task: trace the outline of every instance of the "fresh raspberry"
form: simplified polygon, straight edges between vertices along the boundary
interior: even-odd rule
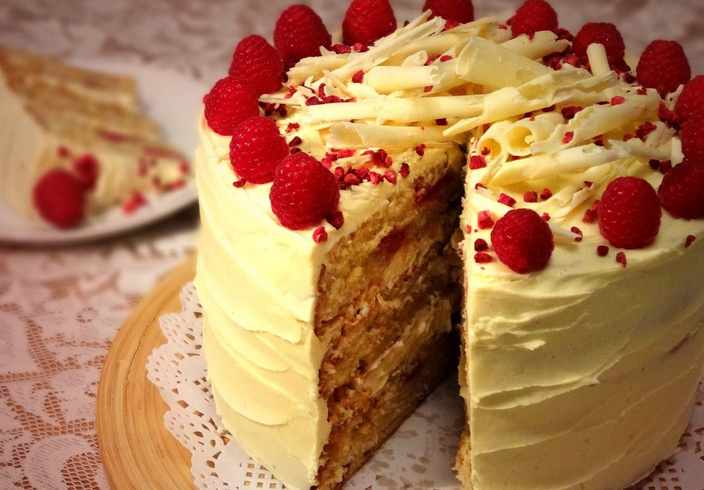
[[[468,23],[474,21],[474,9],[472,0],[426,0],[422,11],[432,10],[432,14],[431,18],[437,17],[441,17],[447,21],[451,21],[459,23]]]
[[[259,95],[275,92],[281,88],[284,71],[283,61],[277,50],[262,37],[257,35],[250,35],[239,42],[234,52],[232,61],[229,71],[229,75],[235,77],[241,77],[248,81]]]
[[[574,53],[584,60],[587,60],[587,48],[592,44],[602,44],[605,48],[608,60],[612,64],[622,60],[625,54],[625,44],[621,34],[615,25],[611,23],[588,23],[583,26],[574,39],[573,44]]]
[[[491,240],[499,260],[515,272],[521,274],[533,272],[544,268],[550,260],[554,247],[553,235],[549,225],[535,211],[528,209],[516,209],[510,211],[498,220],[491,234]]]
[[[83,185],[85,190],[93,190],[99,176],[99,163],[96,157],[91,154],[84,154],[74,160],[72,164],[74,172]]]
[[[686,160],[672,168],[664,177],[658,191],[659,198],[663,208],[676,218],[693,219],[704,218],[704,158]]]
[[[274,33],[274,44],[287,66],[292,66],[302,58],[320,55],[320,46],[331,49],[331,37],[319,16],[309,7],[305,5],[293,5],[282,12],[276,23]]]
[[[205,117],[209,127],[219,134],[226,136],[233,135],[235,130],[240,123],[249,118],[259,114],[259,107],[256,93],[246,80],[238,77],[227,77],[217,81],[205,100]]]
[[[629,176],[616,179],[608,185],[603,195],[598,209],[600,233],[615,247],[626,249],[635,249],[644,247],[650,244],[658,234],[662,212],[657,194],[651,185],[644,179]]]
[[[704,75],[699,75],[686,84],[675,106],[675,110],[681,122],[685,122],[695,114],[704,112]]]
[[[84,219],[85,213],[84,209],[85,205],[85,188],[81,181],[69,172],[61,169],[55,169],[47,172],[36,183],[33,192],[34,205],[43,219],[59,228],[69,228],[74,226]]]
[[[289,148],[285,139],[280,133],[278,127],[274,121],[262,116],[257,116],[249,119],[238,126],[230,143],[230,157],[232,168],[240,178],[255,184],[260,184],[274,181],[276,167],[289,153]]]
[[[339,186],[335,176],[313,157],[303,152],[298,152],[285,158],[277,168],[274,182],[270,192],[270,199],[273,211],[283,226],[293,230],[303,229],[315,225],[333,213],[337,208],[340,196]]]
[[[555,31],[559,28],[557,14],[553,8],[548,3],[543,0],[526,0],[517,10],[511,21],[511,30],[514,37],[524,34],[531,35],[539,31]]]
[[[657,89],[662,94],[675,91],[679,86],[688,82],[691,77],[691,69],[687,58],[682,47],[678,42],[672,41],[656,40],[649,44],[641,56],[637,69],[637,81],[644,87]]]
[[[682,146],[682,150],[686,158],[697,158],[704,157],[704,112],[693,115],[685,124],[682,125],[680,135]]]
[[[388,0],[353,0],[347,11],[342,25],[343,35],[343,39],[346,44],[351,46],[357,43],[370,44],[381,38],[390,34],[396,30],[397,24],[393,10]]]

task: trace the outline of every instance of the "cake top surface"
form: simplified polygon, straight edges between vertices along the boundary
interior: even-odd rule
[[[697,226],[670,216],[656,218],[655,234],[637,247],[618,242],[597,224],[601,197],[609,184],[620,177],[630,176],[644,180],[655,190],[668,170],[692,154],[683,151],[680,135],[681,127],[675,106],[692,70],[677,43],[653,42],[640,59],[628,56],[618,30],[612,24],[588,24],[575,36],[560,28],[541,2],[530,1],[526,5],[541,4],[537,20],[520,9],[513,17],[497,16],[463,22],[436,17],[429,10],[413,20],[370,41],[343,44],[339,36],[330,36],[312,9],[287,9],[277,23],[274,48],[256,35],[244,39],[235,52],[228,80],[254,80],[259,108],[237,116],[242,120],[259,115],[275,120],[281,132],[267,143],[286,141],[290,152],[310,154],[335,176],[340,191],[325,203],[312,196],[309,203],[285,203],[316,211],[303,219],[282,217],[275,205],[267,217],[306,240],[310,250],[328,240],[325,251],[362,221],[347,204],[351,202],[390,198],[389,188],[413,172],[427,154],[467,146],[469,182],[464,230],[478,233],[465,244],[471,246],[476,238],[491,242],[490,231],[482,238],[479,223],[469,223],[481,215],[495,223],[515,206],[536,211],[548,224],[556,246],[569,252],[590,248],[588,262],[573,258],[553,270],[563,271],[578,262],[588,270],[602,267],[606,247],[637,249],[643,257],[657,256],[661,251],[691,244]],[[268,161],[263,183],[248,178],[246,165],[237,162],[232,145],[246,124],[220,130],[217,122],[227,106],[216,86],[205,101],[205,126],[220,149],[221,160],[232,159],[236,191],[250,196],[263,211],[273,202],[289,199],[276,190],[297,177],[284,171],[293,167]],[[482,271],[504,273],[513,269],[502,258],[482,249],[475,258]],[[315,47],[296,45],[289,35],[298,28],[287,22],[293,11],[302,17]],[[326,188],[322,183],[309,193],[316,196],[336,193],[331,179]],[[629,264],[625,252],[611,252],[619,268]],[[281,158],[299,159],[282,151]],[[668,231],[659,234],[660,220]],[[259,61],[260,71],[250,69]]]

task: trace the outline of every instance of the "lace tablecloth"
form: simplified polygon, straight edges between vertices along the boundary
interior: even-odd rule
[[[181,262],[193,248],[198,216],[194,208],[149,230],[106,243],[66,249],[20,249],[0,246],[0,488],[48,489],[108,489],[98,450],[95,428],[95,398],[101,366],[114,335],[141,296],[149,290],[161,276]],[[67,58],[107,58],[142,61],[174,68],[211,83],[224,74],[234,45],[239,38],[252,32],[269,36],[277,14],[292,0],[2,0],[0,7],[0,43]],[[704,2],[689,0],[591,0],[584,2],[554,0],[563,26],[573,30],[591,20],[611,20],[619,25],[631,51],[638,54],[649,41],[656,38],[676,39],[683,43],[696,73],[704,73]],[[306,2],[319,12],[329,26],[339,26],[347,0],[313,0]],[[515,8],[519,0],[474,0],[479,15]],[[423,0],[392,0],[399,19],[413,18],[419,12]]]

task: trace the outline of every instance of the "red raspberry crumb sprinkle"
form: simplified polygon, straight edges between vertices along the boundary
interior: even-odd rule
[[[291,148],[296,147],[302,144],[302,140],[300,136],[295,136],[295,137],[291,139],[288,143],[288,146]]]
[[[486,189],[487,187],[483,184],[479,182],[475,184],[475,190],[482,189]]]
[[[659,106],[658,113],[658,118],[663,122],[669,127],[679,131],[681,126],[681,119],[679,115],[675,112],[669,109],[664,102],[661,102]],[[690,119],[691,118],[694,114],[690,115]]]
[[[410,173],[410,168],[408,164],[406,163],[402,163],[401,167],[399,172],[403,179],[407,178]]]
[[[542,110],[543,113],[547,113],[552,112],[556,110],[556,105],[554,104],[550,106],[543,109]]]
[[[396,30],[397,24],[393,9],[388,0],[353,0],[348,8],[342,24],[343,40],[345,44],[350,45],[357,43],[370,44],[381,38],[390,34]]]
[[[546,222],[549,222],[551,218],[551,216],[547,213],[545,212],[539,217]]]
[[[622,96],[614,96],[610,101],[610,105],[613,106],[615,106],[623,104],[626,102],[626,98]]]
[[[328,238],[328,234],[323,226],[319,226],[321,227],[316,228],[313,233],[313,239],[315,243],[319,243],[326,242]]]
[[[425,86],[423,89],[424,93],[428,93],[432,91],[433,87],[434,86]]]
[[[471,226],[467,225],[465,227],[465,234],[471,234]]]
[[[524,194],[523,198],[525,202],[530,203],[534,203],[538,201],[538,196],[537,192],[533,191],[528,191]]]
[[[330,215],[326,217],[327,222],[331,225],[336,229],[340,229],[344,223],[344,216],[342,211],[338,210],[333,211]]]
[[[379,185],[383,180],[383,176],[377,172],[371,171],[369,174],[369,179],[372,185]]]
[[[62,145],[58,147],[57,148],[57,155],[61,158],[67,158],[71,156],[71,154],[70,150],[66,147]]]
[[[543,0],[526,0],[517,10],[510,22],[512,35],[516,37],[522,34],[532,35],[539,31],[556,31],[558,28],[558,19],[557,14],[553,8],[548,3]]]
[[[300,124],[298,123],[288,123],[286,130],[285,129],[286,133],[290,133],[294,131],[298,131],[300,128]]]
[[[615,248],[632,249],[642,248],[652,243],[659,231],[662,212],[657,194],[651,185],[644,179],[633,177],[620,177],[609,184],[602,197],[599,207],[599,226],[601,233]]]
[[[660,166],[660,161],[656,159],[650,159],[649,161],[649,165],[652,170],[659,170]]]
[[[302,58],[320,55],[321,46],[329,49],[331,45],[331,37],[319,16],[309,7],[305,5],[293,5],[282,12],[276,23],[274,33],[274,44],[284,60],[286,66],[292,66]]]
[[[696,239],[697,238],[693,235],[689,235],[686,237],[685,244],[685,248],[689,248]]]
[[[426,146],[425,144],[421,144],[415,148],[415,151],[418,156],[423,157],[425,153]]]
[[[295,230],[308,228],[318,223],[337,209],[340,196],[339,186],[334,175],[313,157],[303,152],[299,152],[293,155],[287,156],[279,165],[276,170],[276,176],[270,191],[270,199],[273,211],[283,226]]]
[[[623,269],[627,267],[627,260],[626,256],[624,252],[618,252],[616,256],[616,262],[622,265]]]
[[[636,132],[636,137],[644,141],[651,133],[657,129],[656,125],[650,122],[643,122],[638,128]]]
[[[357,42],[359,43],[354,43],[352,47],[354,51],[359,52],[365,52],[369,50],[369,46],[367,44],[361,43]]]
[[[333,149],[332,151],[336,153],[339,158],[347,158],[352,156],[356,153],[356,149]]]
[[[674,41],[657,40],[650,43],[641,56],[636,70],[638,83],[645,87],[657,89],[663,95],[670,92],[674,92],[679,86],[688,82],[691,77],[691,69],[687,58],[681,45]]]
[[[604,147],[603,135],[599,135],[593,138],[593,140],[595,145],[602,147]]]
[[[470,158],[469,169],[474,170],[484,168],[488,165],[487,164],[486,160],[483,156],[479,155],[472,155]]]
[[[392,184],[396,184],[397,180],[397,176],[396,172],[392,171],[385,171],[383,175],[384,179],[391,183]]]
[[[589,181],[586,181],[585,179],[584,183],[586,187],[587,188],[591,188],[593,186],[593,182]]]
[[[581,242],[583,238],[583,233],[578,227],[574,226],[572,227],[571,228],[571,232],[575,233],[576,234],[580,236],[576,237],[574,241],[577,242]]]
[[[493,260],[491,256],[485,252],[479,252],[475,253],[474,258],[475,262],[481,264],[485,263],[489,263]]]
[[[476,252],[480,252],[488,250],[488,244],[485,239],[479,238],[477,240],[476,238],[474,245],[474,249]]]
[[[364,180],[368,180],[369,172],[371,171],[365,166],[363,166],[356,169],[352,169],[352,171],[356,173],[360,179]]]
[[[455,23],[462,24],[474,21],[474,9],[472,0],[426,0],[423,7],[423,11],[431,10],[433,15],[429,18],[441,17],[447,21],[452,21]],[[449,29],[457,26],[456,25],[445,27]]]
[[[132,214],[138,210],[139,208],[144,206],[148,203],[142,192],[136,191],[122,204],[122,211],[126,214]]]
[[[540,197],[542,200],[546,200],[550,199],[553,195],[550,189],[548,188],[546,188],[541,192]]]
[[[289,153],[289,148],[284,137],[280,133],[278,126],[273,120],[262,116],[256,116],[245,121],[238,126],[230,143],[230,160],[232,168],[240,178],[255,184],[263,184],[274,180],[276,167]]]
[[[704,159],[687,159],[674,167],[664,177],[658,189],[658,194],[663,208],[675,218],[694,219],[704,218]]]
[[[567,131],[565,135],[562,141],[563,141],[564,144],[568,144],[572,142],[574,137],[574,132],[572,131]]]
[[[435,121],[436,125],[441,126],[446,126],[448,123],[446,118],[442,118],[440,119],[436,119]]]
[[[347,173],[344,177],[342,182],[348,186],[352,186],[361,184],[362,180],[355,174],[353,173]]]
[[[693,115],[682,127],[680,134],[682,146],[682,150],[686,158],[697,158],[704,157],[704,112]]]
[[[597,211],[593,209],[587,209],[582,219],[583,222],[588,223],[593,223],[597,221],[598,217],[598,211]]]
[[[297,91],[295,87],[293,86],[289,86],[287,90],[287,93],[284,98],[286,99],[290,99]]]
[[[240,41],[235,49],[228,75],[235,77],[241,77],[248,81],[258,95],[276,92],[281,88],[284,75],[284,66],[279,52],[262,37],[257,35],[250,35]]]
[[[392,159],[384,149],[380,149],[376,151],[368,150],[362,153],[362,155],[370,155],[370,161],[373,166],[384,168],[389,168],[393,163]]]
[[[672,168],[672,164],[670,160],[664,160],[660,162],[660,167],[659,169],[660,173],[664,175],[668,173]]]
[[[512,207],[516,204],[516,200],[508,195],[504,193],[501,193],[499,197],[498,202],[508,206]]]
[[[352,80],[353,83],[362,83],[364,78],[364,72],[363,70],[359,70],[353,75],[351,80]]]
[[[579,112],[583,110],[583,107],[579,106],[568,106],[561,109],[561,112],[563,116],[566,120],[570,120],[574,118],[575,115]]]
[[[478,221],[478,229],[488,229],[494,226],[494,221],[489,211],[485,210],[478,213],[477,219]]]
[[[605,48],[609,63],[612,64],[622,60],[625,54],[625,44],[621,34],[615,25],[611,23],[588,23],[583,26],[574,38],[573,45],[574,53],[581,58],[586,61],[587,57],[587,48],[592,44],[602,44]]]
[[[347,54],[351,53],[352,49],[350,46],[343,44],[336,44],[331,46],[331,50],[338,54]]]
[[[96,157],[91,154],[85,154],[74,160],[72,166],[76,176],[82,184],[86,190],[90,190],[94,189],[96,183],[99,175],[99,162]]]
[[[508,28],[509,27],[505,24],[499,24],[498,27],[500,30],[507,30]]]
[[[700,113],[704,112],[704,75],[699,75],[686,84],[679,97],[675,106],[675,111],[682,122],[685,122],[694,115]]]
[[[238,188],[242,188],[248,182],[244,179],[240,179],[238,180],[233,182],[233,187]]]
[[[259,107],[256,92],[245,79],[236,77],[227,77],[218,81],[207,96],[204,113],[206,121],[211,129],[220,135],[227,136],[233,135],[237,126],[247,119],[259,115]]]
[[[554,249],[553,235],[548,224],[534,211],[529,209],[516,209],[508,212],[505,216],[498,220],[491,234],[491,240],[499,260],[515,272],[522,274],[542,270],[548,263]]]
[[[484,156],[488,156],[491,152],[490,148],[486,147],[483,147],[481,151],[481,155]]]
[[[84,209],[85,203],[85,189],[83,183],[69,172],[61,169],[55,169],[47,172],[36,183],[33,190],[33,198],[34,206],[44,220],[58,228],[70,228],[75,226],[84,219],[85,213]]]
[[[453,56],[449,55],[441,55],[439,59],[440,62],[445,62],[449,61],[453,59]]]
[[[597,255],[601,256],[599,257],[604,257],[608,255],[609,251],[609,247],[605,245],[601,245],[597,246]]]

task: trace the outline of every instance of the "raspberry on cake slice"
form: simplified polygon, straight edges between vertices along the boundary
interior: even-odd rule
[[[54,59],[41,57],[19,50],[0,47],[0,108],[11,123],[0,148],[0,193],[7,204],[25,217],[32,219],[39,218],[56,227],[63,228],[80,225],[84,218],[126,203],[135,192],[164,192],[181,187],[191,175],[190,164],[180,152],[162,143],[155,123],[140,112],[135,81],[130,77],[104,74],[65,65]],[[75,190],[74,181],[83,186],[80,194]]]

